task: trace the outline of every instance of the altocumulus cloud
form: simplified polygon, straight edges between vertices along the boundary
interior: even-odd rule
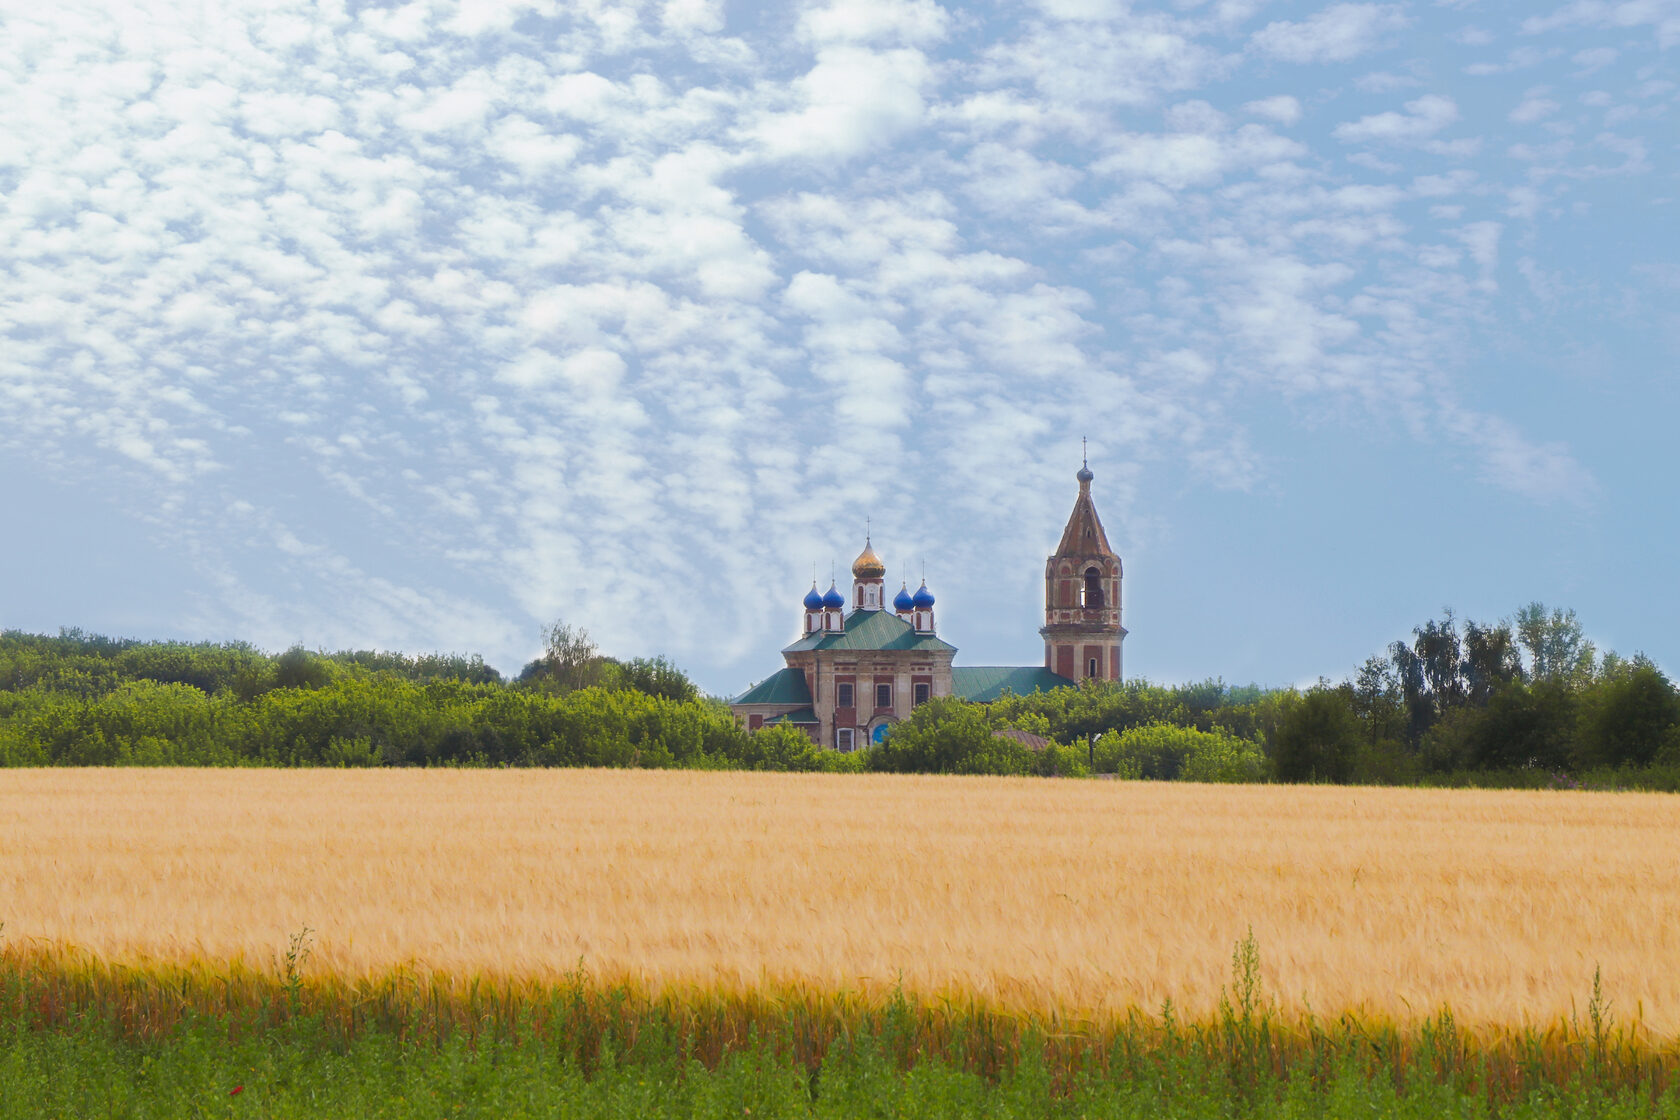
[[[946,602],[977,611],[995,579],[1040,564],[1078,435],[1092,434],[1113,466],[1112,517],[1131,509],[1138,469],[1182,474],[1186,486],[1242,491],[1267,482],[1270,438],[1244,417],[1275,404],[1408,431],[1475,459],[1486,485],[1544,502],[1581,500],[1595,483],[1562,442],[1530,439],[1475,387],[1461,355],[1510,312],[1503,243],[1521,243],[1527,276],[1544,273],[1550,220],[1573,185],[1643,172],[1674,87],[1652,87],[1651,60],[1676,36],[1672,6],[1569,3],[1463,39],[1465,66],[1538,44],[1554,70],[1484,100],[1370,81],[1370,60],[1417,75],[1449,15],[1407,4],[1194,5],[1046,2],[1016,15],[892,0],[739,10],[717,2],[312,4],[270,3],[14,6],[0,41],[0,333],[0,440],[42,468],[98,487],[169,540],[198,583],[196,628],[262,640],[480,649],[508,668],[531,652],[538,623],[564,614],[618,653],[668,652],[721,689],[776,644],[787,616],[762,597],[850,555],[867,512],[898,562],[986,545],[986,564],[945,571]],[[1570,37],[1584,27],[1616,36],[1588,55]],[[1030,630],[1031,598],[997,626]]]

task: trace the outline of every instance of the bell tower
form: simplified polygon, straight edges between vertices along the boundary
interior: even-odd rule
[[[1117,681],[1122,679],[1122,642],[1128,631],[1121,624],[1122,560],[1110,547],[1089,492],[1094,476],[1085,460],[1077,474],[1079,493],[1056,551],[1046,564],[1045,626],[1039,631],[1045,642],[1045,668],[1076,681],[1092,678]]]

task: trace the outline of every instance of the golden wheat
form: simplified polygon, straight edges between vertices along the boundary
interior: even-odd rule
[[[271,961],[305,925],[315,931],[311,969],[369,977],[403,964],[547,980],[583,965],[596,978],[753,991],[799,986],[875,993],[889,987],[1028,1011],[1103,1017],[1172,998],[1186,1016],[1207,1015],[1231,980],[1231,948],[1253,928],[1267,991],[1282,1011],[1330,1016],[1348,1010],[1407,1022],[1449,1005],[1465,1022],[1540,1027],[1584,1008],[1596,966],[1619,1019],[1671,1039],[1680,1027],[1680,798],[1658,795],[1192,785],[925,777],[594,771],[45,770],[0,772],[0,918],[6,939],[72,943],[102,955]]]

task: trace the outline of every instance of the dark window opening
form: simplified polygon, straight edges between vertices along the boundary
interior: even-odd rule
[[[1096,678],[1099,674],[1099,662],[1097,658],[1088,658],[1087,677]]]
[[[926,683],[918,683],[914,685],[914,704],[919,705],[927,702],[930,697],[930,685]]]
[[[876,709],[890,709],[892,705],[892,686],[888,684],[876,684]]]
[[[855,729],[847,727],[836,729],[836,746],[840,751],[849,752],[853,750],[855,745]]]
[[[1087,608],[1094,609],[1104,607],[1104,597],[1101,582],[1101,575],[1098,569],[1092,568],[1086,571],[1084,575],[1084,585],[1082,591],[1082,605]]]
[[[837,687],[837,706],[841,708],[850,708],[854,706],[854,696],[853,685],[849,683],[840,683]]]

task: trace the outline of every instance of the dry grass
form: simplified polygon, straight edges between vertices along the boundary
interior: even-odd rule
[[[1467,1024],[1538,1028],[1585,1009],[1597,965],[1617,1019],[1673,1040],[1680,1027],[1680,798],[1662,795],[1199,786],[1105,782],[677,772],[112,770],[0,771],[0,915],[7,941],[71,942],[108,958],[155,956],[271,963],[304,925],[315,930],[311,970],[371,977],[400,964],[552,981],[583,963],[593,977],[721,990],[905,990],[1010,1008],[1102,1016],[1172,998],[1186,1017],[1209,1015],[1231,975],[1232,945],[1253,927],[1267,990],[1284,1013],[1357,1011],[1378,1019],[1419,1020],[1447,1003]]]

